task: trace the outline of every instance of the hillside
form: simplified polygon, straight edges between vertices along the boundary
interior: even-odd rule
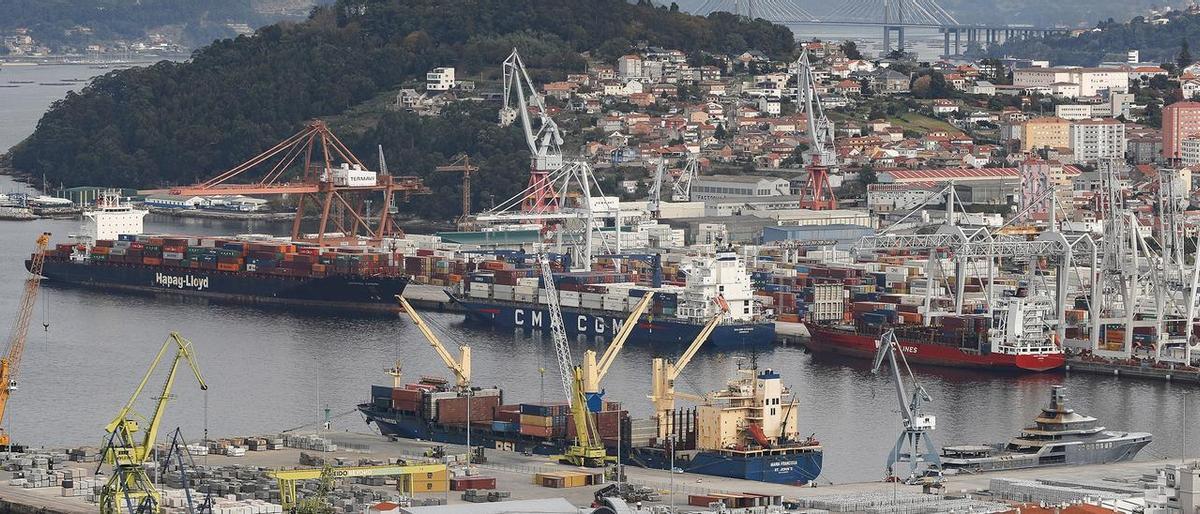
[[[1200,42],[1200,13],[1190,13],[1178,12],[1169,17],[1166,24],[1153,24],[1138,16],[1128,23],[1102,23],[1098,25],[1099,30],[1088,31],[1075,37],[1063,36],[1010,42],[989,50],[988,54],[995,56],[1011,55],[1027,58],[1049,59],[1054,65],[1069,65],[1094,66],[1112,55],[1123,56],[1129,49],[1139,50],[1142,62],[1171,62],[1175,60],[1185,40],[1193,44]]]
[[[583,51],[608,60],[627,52],[638,41],[690,51],[740,52],[755,48],[774,55],[790,55],[794,44],[790,30],[762,22],[746,22],[725,13],[701,18],[659,8],[613,0],[345,0],[317,10],[304,23],[280,23],[259,29],[253,36],[216,41],[185,63],[163,62],[147,68],[116,71],[100,77],[82,91],[55,103],[40,121],[34,134],[10,152],[15,169],[69,186],[85,184],[142,187],[189,183],[233,166],[298,130],[306,119],[335,116],[421,77],[435,66],[456,66],[460,77],[496,76],[506,55],[517,46],[539,81],[584,69]],[[498,159],[493,168],[527,158],[516,131],[495,129],[495,104],[449,110],[437,119],[398,114],[382,116],[377,127],[360,139],[349,134],[347,142],[365,155],[372,155],[375,144],[382,143],[391,151],[411,151],[403,173],[431,176],[435,155],[421,156],[422,149],[448,156],[462,150]],[[502,199],[519,190],[522,180],[514,174],[490,192]],[[495,173],[520,173],[523,163],[514,169]],[[429,138],[441,130],[447,137]]]
[[[65,47],[79,49],[90,43],[139,39],[149,32],[170,27],[181,36],[181,44],[196,47],[223,37],[231,37],[237,34],[227,24],[244,23],[255,27],[286,17],[277,8],[270,14],[255,8],[256,3],[243,0],[0,0],[0,34],[19,28],[28,29],[32,37],[55,51]]]

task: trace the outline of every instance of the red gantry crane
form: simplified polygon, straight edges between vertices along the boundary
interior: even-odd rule
[[[431,193],[419,176],[393,176],[384,171],[372,172],[332,133],[324,121],[314,120],[300,131],[247,161],[199,184],[170,188],[170,194],[183,196],[270,195],[299,195],[292,235],[293,240],[310,239],[321,245],[325,242],[327,229],[332,228],[346,236],[364,234],[375,241],[398,232],[389,213],[396,193],[402,193],[406,201],[410,195]],[[320,207],[320,218],[317,231],[311,238],[301,235],[301,222],[306,205],[310,200]],[[368,222],[363,206],[367,197],[382,192],[383,199],[377,223]],[[275,163],[266,173],[248,183],[238,183],[249,179],[250,171],[274,159]],[[302,166],[299,176],[288,180],[289,172],[298,161]],[[330,216],[335,205],[350,216]]]

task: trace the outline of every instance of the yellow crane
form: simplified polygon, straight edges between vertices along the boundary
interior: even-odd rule
[[[642,299],[628,316],[618,332],[605,350],[604,354],[598,360],[596,351],[590,349],[585,351],[582,363],[583,379],[583,389],[585,397],[590,398],[601,395],[600,383],[606,375],[640,319],[651,304],[654,295],[653,291],[647,291]]]
[[[674,387],[675,381],[683,370],[720,323],[728,310],[728,306],[723,297],[717,296],[716,301],[720,308],[716,314],[710,318],[696,337],[675,363],[660,357],[652,359],[652,393],[649,397],[653,402],[658,421],[658,433],[660,439],[665,439],[668,435],[668,426],[666,421],[674,410],[676,396],[696,397],[676,392]]]
[[[322,479],[323,483],[323,489],[331,489],[331,484],[333,480],[344,478],[358,477],[398,476],[412,480],[413,475],[426,474],[445,474],[447,470],[446,464],[415,464],[413,465],[353,466],[338,467],[328,466],[321,468],[309,468],[271,471],[269,475],[277,479],[279,487],[282,507],[285,512],[290,512],[298,503],[296,484],[302,480]]]
[[[100,496],[100,514],[130,514],[161,511],[160,494],[151,481],[144,466],[151,456],[167,402],[172,398],[171,392],[180,363],[186,359],[202,390],[208,390],[196,363],[191,342],[172,331],[153,360],[130,399],[106,427],[108,441],[103,451],[104,462],[113,466],[112,474],[102,488]],[[167,353],[172,347],[176,351],[169,366],[161,394],[157,396],[154,410],[149,418],[138,413],[134,407],[149,380]],[[144,432],[139,439],[138,432]],[[147,423],[143,429],[142,422]]]
[[[466,391],[470,389],[471,375],[471,348],[466,345],[459,345],[460,355],[456,360],[435,335],[413,307],[400,295],[395,295],[403,310],[407,313],[447,367],[454,375],[456,379],[456,384],[460,391]]]
[[[33,312],[40,286],[45,255],[51,234],[45,231],[36,239],[36,251],[31,257],[29,269],[30,274],[27,278],[14,323],[11,328],[6,354],[0,358],[0,425],[4,420],[7,402],[11,393],[17,389],[17,378],[21,358],[24,350],[29,323]],[[11,447],[10,434],[0,427],[0,447]]]

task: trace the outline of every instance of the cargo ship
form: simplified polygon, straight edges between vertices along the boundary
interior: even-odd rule
[[[73,243],[58,244],[45,252],[43,275],[51,282],[117,291],[180,295],[241,304],[281,305],[360,312],[397,312],[394,297],[403,291],[409,279],[391,264],[394,257],[369,246],[356,246],[329,248],[296,243],[268,236],[204,237],[142,234],[144,212],[113,196],[104,196],[94,210],[85,212],[82,232]]]
[[[798,436],[796,399],[781,384],[779,373],[769,370],[739,370],[740,378],[714,394],[711,401],[695,409],[680,410],[675,414],[681,422],[670,424],[679,430],[668,439],[676,441],[674,466],[685,472],[785,484],[804,484],[816,478],[821,472],[823,451],[818,441]],[[356,407],[384,436],[465,445],[469,425],[471,445],[490,449],[548,455],[562,454],[575,435],[570,410],[566,403],[538,403],[506,404],[499,388],[472,388],[470,394],[457,391],[443,379],[423,376],[417,383],[401,384],[399,366],[392,368],[393,386],[372,386],[372,400]],[[615,402],[605,402],[599,412],[593,412],[598,434],[612,456],[620,445],[623,462],[644,467],[671,469],[670,451],[655,443],[669,438],[654,438],[656,420],[635,420]],[[735,418],[748,423],[734,424]]]
[[[854,309],[855,322],[851,324],[805,321],[805,325],[812,337],[804,346],[813,353],[829,353],[865,359],[873,358],[877,350],[877,341],[884,332],[893,329],[909,363],[937,366],[982,369],[1009,372],[1041,372],[1061,368],[1065,363],[1065,354],[1046,326],[1046,316],[1051,310],[1050,301],[1043,297],[1011,297],[999,300],[991,316],[985,313],[969,314],[944,313],[932,316],[929,325],[901,323],[897,311],[897,305],[884,302],[855,302]]]
[[[1051,389],[1049,403],[1034,421],[1034,426],[1023,429],[1019,436],[1001,444],[950,446],[942,448],[941,458],[944,469],[966,472],[980,472],[1062,465],[1107,464],[1132,460],[1143,448],[1152,442],[1152,434],[1143,432],[1112,431],[1098,425],[1097,418],[1079,414],[1068,406],[1063,386],[1055,386]]]
[[[690,343],[708,320],[722,307],[715,299],[720,295],[728,306],[725,318],[709,338],[708,345],[731,347],[772,344],[775,334],[774,323],[763,316],[755,299],[745,264],[733,251],[722,251],[710,256],[692,257],[684,264],[682,284],[663,284],[658,261],[648,280],[637,281],[638,275],[617,271],[557,272],[554,277],[566,330],[571,335],[612,337],[618,332],[628,315],[648,291],[655,292],[651,311],[641,317],[630,340],[653,343]],[[523,267],[492,260],[497,265],[468,274],[458,287],[447,292],[451,299],[462,306],[469,320],[509,329],[550,331],[549,314],[540,272],[536,265]]]
[[[753,367],[737,370],[738,377],[728,382],[726,388],[710,393],[702,404],[691,410],[676,410],[669,420],[656,420],[658,435],[647,444],[635,441],[629,453],[629,462],[646,467],[669,469],[673,466],[685,472],[792,485],[803,485],[814,481],[821,473],[823,462],[823,448],[814,437],[801,437],[798,422],[798,399],[784,386],[778,371]]]

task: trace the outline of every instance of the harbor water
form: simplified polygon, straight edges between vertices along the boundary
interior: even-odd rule
[[[408,319],[292,313],[286,310],[218,305],[184,299],[111,293],[49,285],[44,288],[32,321],[18,388],[9,406],[6,422],[15,440],[36,445],[99,444],[105,424],[127,398],[167,333],[175,330],[193,341],[210,390],[203,394],[185,372],[174,389],[177,397],[167,412],[166,427],[182,426],[190,437],[200,439],[206,426],[211,436],[269,433],[318,422],[329,408],[333,430],[368,430],[359,413],[344,414],[368,397],[370,385],[390,383],[383,370],[399,359],[408,378],[449,374]],[[1194,386],[1090,375],[1054,373],[1014,376],[947,370],[919,370],[919,378],[935,399],[929,407],[939,418],[935,438],[940,445],[1006,440],[1034,418],[1052,384],[1066,384],[1073,406],[1111,428],[1150,431],[1156,436],[1141,458],[1178,458],[1184,449],[1196,456],[1200,427],[1192,426],[1184,444],[1185,399],[1191,399],[1185,415],[1194,421],[1200,413]],[[721,387],[737,366],[756,358],[760,367],[778,369],[799,398],[801,432],[815,435],[827,448],[822,483],[873,480],[882,477],[884,458],[901,427],[891,378],[871,375],[867,361],[817,360],[798,348],[725,351],[702,351],[682,374],[678,390],[696,394]],[[466,342],[473,346],[475,383],[504,387],[507,402],[562,400],[563,394],[555,370],[553,348],[549,338],[464,325],[461,314],[431,313],[425,315],[447,343]],[[0,222],[0,317],[11,319],[24,279],[22,264],[40,231],[54,232],[56,242],[79,229],[76,221],[47,220],[28,222]],[[630,345],[604,382],[608,399],[622,402],[637,417],[649,416],[650,360],[656,356],[676,357],[683,348]],[[146,231],[198,234],[285,231],[281,225],[149,218]],[[572,351],[581,356],[588,342],[577,340]]]

